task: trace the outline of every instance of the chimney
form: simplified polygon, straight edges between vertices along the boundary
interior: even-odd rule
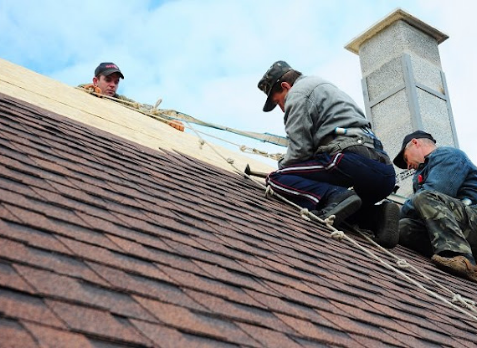
[[[359,55],[362,74],[362,86],[366,113],[372,124],[375,132],[382,141],[386,151],[392,159],[399,152],[404,136],[418,129],[431,133],[437,141],[437,146],[451,146],[458,147],[458,143],[445,76],[442,70],[438,47],[448,36],[402,10],[397,9],[365,32],[350,42],[345,48]],[[409,171],[396,168],[399,189],[397,195],[406,196],[412,193],[412,175]]]

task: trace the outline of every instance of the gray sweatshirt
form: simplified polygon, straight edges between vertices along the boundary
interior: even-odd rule
[[[285,111],[284,118],[285,128],[289,141],[287,152],[277,165],[281,168],[311,159],[320,146],[327,144],[334,136],[336,127],[347,129],[359,129],[363,127],[370,128],[370,123],[355,102],[345,93],[329,82],[321,78],[312,76],[300,76],[289,91],[285,99]]]

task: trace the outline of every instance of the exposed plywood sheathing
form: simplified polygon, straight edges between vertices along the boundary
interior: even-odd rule
[[[167,125],[128,108],[111,100],[98,98],[77,89],[4,60],[0,58],[0,93],[4,93],[59,114],[66,115],[70,118],[122,137],[153,149],[163,149],[174,150],[191,155],[206,162],[228,170],[234,170],[229,164],[207,145],[200,146],[199,138],[191,134],[180,132]],[[212,144],[223,157],[233,159],[236,167],[243,170],[248,162],[257,171],[270,171],[274,169],[263,162],[246,157],[238,151],[231,151],[216,144]]]

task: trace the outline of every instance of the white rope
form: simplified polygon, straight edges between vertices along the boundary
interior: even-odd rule
[[[344,232],[339,230],[336,230],[332,232],[331,235],[332,238],[340,241],[344,239],[345,239],[346,236]]]
[[[407,268],[411,267],[409,263],[408,264],[407,260],[403,259],[398,259],[396,263],[398,267],[403,268]]]
[[[268,198],[274,195],[275,194],[272,188],[268,185],[269,186],[265,186],[265,197]],[[250,176],[249,178],[251,179]]]
[[[462,304],[466,306],[468,305],[475,306],[476,302],[466,298],[464,298],[459,294],[455,294],[453,298],[452,297],[452,302],[457,302]]]
[[[194,128],[194,127],[191,126],[189,122],[186,121],[187,124],[191,130],[195,132],[198,138],[200,139],[201,145],[206,144],[221,158],[233,167],[237,173],[238,173],[242,172],[234,165],[234,160],[230,158],[225,158],[220,152],[216,150],[214,146],[204,140]],[[243,176],[243,171],[242,174]]]
[[[332,230],[330,236],[334,239],[341,240],[345,239],[380,263],[385,267],[393,271],[428,294],[443,302],[449,306],[477,321],[477,317],[466,311],[435,292],[426,288],[419,282],[413,279],[378,256],[341,231],[332,226],[334,220],[334,216],[330,219],[323,220],[315,215],[277,193],[273,191],[270,186],[266,186],[254,180],[248,175],[242,172],[217,151],[213,146],[207,143],[216,153],[234,168],[239,175],[246,176],[265,190],[265,196],[268,197],[274,196],[299,210],[301,215],[318,222]],[[404,268],[410,268],[415,271],[420,275],[424,277],[448,292],[452,294],[452,301],[456,301],[472,311],[476,311],[473,301],[464,298],[460,295],[453,292],[442,285],[436,282],[402,259],[396,256],[378,244],[367,235],[363,233],[358,229],[354,229],[366,239],[383,251],[396,259],[399,267]],[[200,135],[196,132],[197,135],[200,139]],[[189,127],[194,131],[193,127]]]
[[[455,305],[454,302],[461,304],[472,311],[477,312],[475,308],[475,302],[460,295],[453,292],[424,274],[405,260],[398,257],[379,245],[367,235],[358,229],[354,229],[371,243],[389,255],[397,259],[396,263],[399,268],[410,268],[423,277],[429,280],[442,289],[448,292],[452,295],[452,300],[450,301],[431,290],[425,288],[422,284],[408,276],[382,259],[350,237],[343,232],[333,227],[334,219],[333,215],[324,220],[304,209],[293,202],[274,192],[270,186],[265,186],[244,173],[234,166],[234,160],[223,156],[211,145],[202,138],[198,133],[203,133],[196,130],[191,126],[189,122],[185,121],[190,129],[196,133],[200,140],[200,148],[205,144],[209,145],[214,152],[228,163],[235,169],[236,173],[242,176],[244,175],[260,186],[265,189],[265,197],[275,196],[286,203],[300,210],[300,215],[309,221],[312,220],[332,229],[330,235],[333,239],[340,240],[345,239],[379,262],[385,267],[395,272],[425,292],[447,304],[451,307],[455,309],[477,321],[477,317]],[[161,121],[165,122],[171,119],[159,115],[155,115],[139,110],[138,103],[133,103],[118,99],[122,104],[150,116],[158,117]],[[234,144],[240,147],[242,152],[248,148]],[[263,152],[257,150],[253,153],[262,154]],[[116,98],[104,96],[100,95],[109,99],[116,99]],[[207,135],[223,141],[227,141],[213,136]],[[158,100],[155,107],[161,102]],[[97,93],[90,92],[92,95]]]
[[[325,219],[324,218],[324,222],[327,226],[328,225],[332,226],[334,224],[336,216],[334,215],[330,215],[330,216]]]
[[[300,210],[300,214],[302,218],[308,221],[311,221],[311,218],[309,216],[310,213],[308,209],[307,208],[303,208]]]
[[[330,236],[334,239],[341,240],[345,239],[380,263],[385,267],[395,272],[409,282],[422,290],[426,293],[445,303],[450,307],[464,314],[477,321],[477,317],[470,313],[433,291],[428,289],[419,282],[413,279],[378,256],[371,251],[361,245],[342,231],[336,229],[328,219],[323,220],[307,210],[306,211],[301,207],[272,190],[270,186],[266,186],[254,180],[250,176],[246,176],[265,189],[265,196],[268,197],[272,195],[292,206],[296,208],[300,211],[300,215],[306,214],[307,218],[310,218],[331,229]],[[427,276],[411,265],[405,260],[398,257],[378,244],[365,233],[357,229],[353,229],[370,242],[389,255],[396,259],[398,267],[403,268],[410,268],[420,275],[429,280],[452,295],[452,299],[462,299],[459,303],[463,304],[465,307],[473,312],[477,311],[474,307],[473,301],[467,299],[463,299],[461,295],[455,293]]]
[[[475,313],[477,313],[477,309],[475,307],[472,300],[464,298],[460,295],[455,293],[454,292],[425,274],[405,260],[398,257],[377,243],[371,238],[358,229],[353,228],[354,231],[360,234],[368,241],[382,251],[395,259],[398,267],[403,268],[407,268],[411,269],[416,273],[427,280],[428,280],[441,289],[449,293],[452,297],[452,302],[454,298],[465,299],[459,302],[465,305],[466,308]],[[429,290],[419,283],[401,272],[390,265],[388,268],[395,270],[397,273],[402,275],[411,282],[435,297],[443,301],[452,307],[456,308],[456,306],[447,300],[431,290]],[[471,314],[464,311],[463,313],[470,316],[472,318],[477,321],[477,317]],[[461,308],[457,307],[461,311]],[[385,262],[379,260],[383,263]]]
[[[156,108],[161,104],[162,100],[161,98],[158,99],[154,106],[151,106],[151,110],[142,108],[143,104],[114,97],[95,92],[81,87],[76,87],[76,89],[84,91],[87,93],[95,95],[102,98],[111,100],[119,103],[125,107],[141,113],[164,123],[171,122],[171,118]],[[207,136],[238,147],[243,152],[258,155],[278,161],[278,160],[284,156],[280,153],[273,154],[254,148],[248,147],[245,145],[241,145],[219,137],[194,129],[190,125],[188,121],[180,119],[180,121],[187,123],[188,126],[183,128],[192,129],[196,134],[199,133]],[[224,131],[228,131],[225,128]],[[200,145],[203,145],[202,141]]]

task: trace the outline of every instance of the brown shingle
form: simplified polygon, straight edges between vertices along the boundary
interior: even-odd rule
[[[23,325],[39,343],[43,347],[57,347],[80,348],[96,348],[84,335],[77,333],[73,333],[66,330],[61,330],[54,328],[46,326],[36,324],[28,322],[24,322]]]
[[[222,318],[215,318],[199,312],[194,312],[183,307],[145,299],[141,299],[141,303],[155,316],[162,322],[166,324],[188,332],[209,336],[226,341],[233,342],[243,345],[257,346],[257,342],[244,333],[241,329],[233,323]]]
[[[283,333],[253,325],[242,323],[236,323],[242,330],[266,347],[277,347],[298,348],[302,347],[301,345],[291,339],[290,337]]]
[[[34,289],[23,279],[11,265],[5,262],[0,262],[0,286],[17,290],[24,292],[34,293]]]
[[[219,340],[212,338],[179,331],[165,326],[161,324],[154,324],[147,322],[135,320],[131,320],[132,324],[136,326],[140,331],[157,345],[163,348],[187,348],[191,347],[200,348],[230,348],[239,347],[238,345],[227,343],[223,340]]]
[[[119,340],[135,344],[150,345],[150,340],[135,330],[135,328],[126,321],[112,315],[109,312],[52,300],[47,300],[48,306],[67,324],[69,328],[77,332],[86,333],[113,340]]]
[[[31,335],[25,329],[18,321],[12,320],[0,317],[0,322],[1,344],[3,347],[14,348],[40,348],[40,346],[36,343]]]
[[[5,240],[0,240],[0,257],[20,263],[23,263],[49,270],[62,274],[80,278],[100,284],[105,283],[82,262],[68,256],[32,247],[13,241],[4,239]]]
[[[41,298],[32,296],[15,291],[3,290],[0,289],[0,312],[7,317],[29,320],[43,323],[46,325],[53,326],[59,328],[66,328],[62,321],[57,318],[46,305]]]
[[[288,316],[288,315],[277,314],[278,317],[289,326],[295,328],[301,337],[311,340],[315,340],[319,342],[331,345],[342,345],[352,347],[356,347],[357,342],[350,337],[348,333],[345,333],[340,330],[335,329],[333,324],[325,319],[324,318],[320,324],[306,321]]]
[[[12,347],[22,342],[21,347],[65,346],[72,342],[82,347],[306,347],[455,346],[472,347],[476,345],[477,324],[473,319],[430,296],[350,243],[332,239],[328,228],[305,221],[296,210],[277,200],[264,198],[262,189],[249,180],[182,154],[146,148],[108,133],[0,95],[0,329]],[[398,246],[391,252],[404,258],[428,276],[461,294],[476,300],[473,283],[451,276],[436,269],[427,259]],[[348,234],[384,261],[395,264],[394,259],[357,235]],[[402,270],[447,299],[450,294],[406,268]]]

